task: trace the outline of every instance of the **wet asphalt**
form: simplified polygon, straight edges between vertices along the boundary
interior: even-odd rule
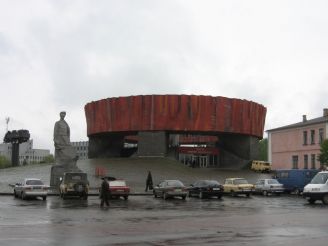
[[[57,196],[48,196],[47,201],[37,200],[23,200],[15,198],[11,195],[0,196],[0,246],[51,245],[70,245],[74,246],[89,245],[101,246],[106,245],[210,245],[229,245],[233,246],[246,245],[255,246],[278,245],[316,246],[327,245],[328,239],[328,207],[319,202],[310,206],[302,197],[291,195],[274,196],[270,197],[254,196],[249,198],[225,196],[221,199],[208,199],[188,198],[184,201],[180,199],[165,200],[151,196],[130,196],[128,201],[120,200],[112,200],[109,208],[99,208],[100,201],[97,196],[90,196],[88,200],[73,199],[63,200]],[[179,179],[187,185],[198,179],[215,179],[222,183],[226,177],[245,177],[253,184],[258,178],[270,177],[270,174],[263,174],[242,170],[195,169],[186,167],[174,161],[162,159],[102,159],[98,160],[78,160],[78,167],[88,173],[88,178],[92,187],[99,187],[101,181],[100,177],[95,176],[95,169],[100,166],[106,168],[108,175],[125,179],[130,186],[133,194],[143,193],[148,169],[152,172],[155,184],[163,179]],[[24,167],[18,167],[0,170],[0,193],[11,194],[13,188],[8,185],[27,177],[41,178],[45,183],[49,184],[51,165],[35,165]]]
[[[63,200],[56,196],[48,197],[47,201],[37,200],[23,200],[8,196],[0,196],[0,245],[162,245],[299,245],[327,245],[328,235],[327,229],[328,223],[328,207],[319,202],[310,206],[303,198],[292,195],[284,195],[279,197],[271,197],[255,196],[248,198],[242,196],[238,197],[225,196],[221,199],[207,199],[189,198],[185,201],[180,199],[173,199],[165,200],[151,196],[130,196],[128,201],[120,200],[111,200],[109,208],[100,208],[98,197],[92,196],[86,201],[78,199]]]

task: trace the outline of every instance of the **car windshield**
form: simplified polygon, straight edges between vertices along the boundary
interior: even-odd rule
[[[328,173],[319,173],[312,179],[311,184],[325,184],[328,178]]]
[[[183,183],[177,180],[170,180],[172,181],[167,181],[167,186],[178,187],[182,187],[185,185],[181,184]]]
[[[233,182],[238,185],[241,184],[248,184],[247,180],[243,179],[237,179]]]
[[[212,180],[207,180],[206,182],[205,180],[205,185],[220,185],[218,181]]]
[[[271,179],[267,181],[269,185],[270,184],[279,184],[279,182],[278,181],[274,179]]]
[[[110,181],[109,184],[111,186],[126,186],[126,185],[125,181],[121,180],[118,180],[114,181]]]
[[[43,182],[40,180],[27,180],[26,183],[26,185],[43,185]]]
[[[66,178],[67,180],[76,181],[86,180],[86,175],[84,174],[66,174]]]

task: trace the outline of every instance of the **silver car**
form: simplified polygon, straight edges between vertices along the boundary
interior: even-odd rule
[[[267,196],[270,194],[274,194],[279,195],[284,192],[283,184],[281,184],[275,179],[260,179],[256,182],[255,187],[255,191],[256,193],[260,193],[266,196]]]
[[[40,197],[44,200],[46,200],[49,187],[50,186],[45,185],[40,179],[32,178],[26,178],[20,183],[16,183],[14,187],[14,196],[22,198],[23,200],[29,197],[35,197],[33,198]]]
[[[185,200],[188,193],[188,191],[187,189],[181,181],[177,180],[164,180],[156,186],[154,187],[153,192],[155,198],[159,197],[163,197],[164,200],[168,199],[170,197],[180,197],[184,200]]]

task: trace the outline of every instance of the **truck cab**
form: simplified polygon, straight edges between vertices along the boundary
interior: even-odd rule
[[[309,184],[304,187],[303,196],[311,204],[315,203],[316,200],[321,200],[324,204],[328,205],[328,171],[323,171],[316,174]]]

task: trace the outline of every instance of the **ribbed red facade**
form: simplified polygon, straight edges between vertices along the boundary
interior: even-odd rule
[[[186,95],[143,95],[141,96],[136,96],[109,98],[91,102],[85,105],[85,110],[87,125],[87,132],[88,136],[104,133],[125,132],[152,131],[207,132],[233,133],[250,135],[262,138],[263,134],[266,113],[266,109],[264,106],[251,101],[221,97]]]

